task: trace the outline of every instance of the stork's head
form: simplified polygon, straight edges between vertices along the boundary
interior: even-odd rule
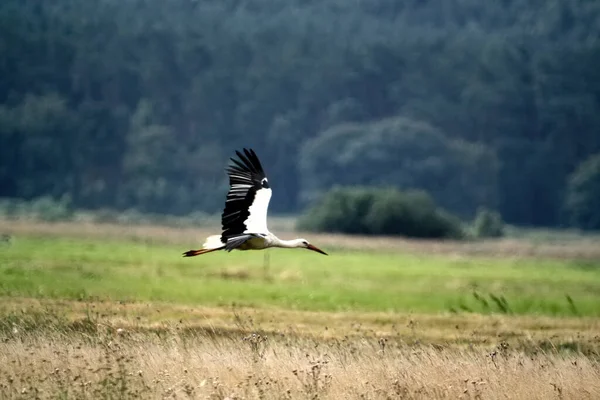
[[[315,246],[311,244],[305,239],[300,238],[296,240],[297,244],[297,247],[301,248],[305,248],[319,253],[324,255],[328,255],[328,254]]]

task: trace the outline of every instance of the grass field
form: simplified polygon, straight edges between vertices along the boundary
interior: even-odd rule
[[[270,250],[265,261],[264,252],[216,253],[189,259],[181,258],[181,252],[197,246],[207,231],[144,226],[91,225],[82,223],[48,224],[25,221],[0,221],[0,233],[5,235],[0,247],[0,355],[0,398],[97,398],[158,397],[207,398],[509,398],[597,398],[600,394],[600,245],[596,239],[544,242],[510,241],[464,243],[411,241],[391,238],[369,238],[302,234],[331,254],[327,257],[304,250]]]
[[[194,258],[182,258],[181,253],[194,243],[178,244],[110,237],[104,239],[51,236],[19,235],[0,254],[0,296],[119,301],[151,301],[226,306],[236,303],[241,306],[256,307],[272,306],[300,310],[331,311],[451,312],[468,311],[526,314],[600,316],[600,266],[597,261],[523,257],[508,257],[406,253],[394,249],[361,251],[347,248],[331,248],[329,257],[303,250],[268,250],[268,268],[265,269],[264,252],[239,252],[212,254]]]

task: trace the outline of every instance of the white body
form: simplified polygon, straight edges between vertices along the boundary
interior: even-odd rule
[[[306,248],[308,243],[305,239],[283,240],[279,239],[272,233],[269,232],[266,234],[254,237],[248,240],[243,245],[239,246],[239,250],[260,250],[272,247],[289,248]],[[212,250],[221,248],[223,245],[220,235],[212,235],[207,238],[202,247],[204,250]]]

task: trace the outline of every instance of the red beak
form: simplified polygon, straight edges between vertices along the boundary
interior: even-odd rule
[[[317,252],[324,255],[328,255],[328,254],[315,246],[311,244],[308,244],[307,247],[307,249],[309,249],[313,251]]]

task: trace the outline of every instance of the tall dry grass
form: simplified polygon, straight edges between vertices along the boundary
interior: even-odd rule
[[[16,333],[0,343],[0,399],[35,398],[73,398],[82,399],[115,398],[283,399],[384,399],[407,398],[430,399],[438,398],[493,399],[600,399],[600,366],[598,361],[579,354],[564,355],[533,350],[526,353],[501,345],[489,350],[410,346],[392,340],[365,338],[324,341],[285,335],[263,336],[259,333],[227,337],[174,330],[158,335],[91,329],[87,332],[66,334],[58,331],[23,335]]]

